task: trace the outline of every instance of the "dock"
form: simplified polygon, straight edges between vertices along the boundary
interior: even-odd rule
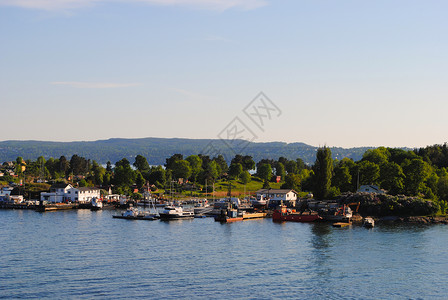
[[[37,206],[33,204],[21,203],[3,203],[1,204],[0,205],[0,209],[30,209],[34,210],[36,207]]]

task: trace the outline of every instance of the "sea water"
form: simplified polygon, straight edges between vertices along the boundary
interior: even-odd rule
[[[24,210],[0,210],[0,298],[79,299],[103,298],[108,299],[133,298],[160,299],[222,299],[226,298],[253,299],[305,298],[310,299],[448,299],[448,225],[378,225],[372,229],[355,226],[344,228],[334,228],[329,224],[285,223],[278,224],[269,219],[250,220],[228,224],[217,223],[212,218],[170,221],[125,220],[112,218],[116,211],[101,211],[79,210],[38,213]]]

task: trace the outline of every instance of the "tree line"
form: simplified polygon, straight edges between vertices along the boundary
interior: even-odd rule
[[[185,157],[181,154],[175,154],[166,159],[164,166],[150,166],[146,157],[138,154],[132,163],[125,157],[113,164],[109,161],[104,167],[93,160],[76,155],[68,159],[64,156],[46,159],[41,156],[35,162],[18,157],[14,163],[15,178],[5,173],[0,180],[4,183],[21,179],[58,181],[63,180],[75,182],[81,186],[113,187],[115,193],[131,193],[135,188],[140,189],[147,183],[155,188],[168,188],[169,184],[182,178],[184,182],[200,185],[210,184],[222,180],[234,180],[246,184],[255,178],[263,182],[263,187],[268,188],[274,185],[282,188],[313,192],[315,199],[333,199],[343,193],[356,191],[360,185],[376,185],[385,190],[391,195],[400,195],[415,196],[435,201],[445,213],[448,197],[448,154],[447,143],[409,151],[400,149],[383,147],[367,150],[359,161],[346,158],[333,161],[330,148],[325,146],[318,149],[314,165],[308,165],[300,158],[293,160],[282,157],[276,159],[262,159],[257,162],[249,155],[234,155],[229,164],[222,155],[211,157],[200,154]],[[4,163],[3,170],[8,166]],[[275,185],[279,179],[280,183]]]

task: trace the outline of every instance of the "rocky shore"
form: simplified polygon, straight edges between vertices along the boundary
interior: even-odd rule
[[[434,216],[413,216],[403,217],[389,216],[387,217],[380,218],[376,220],[374,220],[379,222],[380,223],[403,223],[424,224],[448,224],[448,217],[442,216],[432,217]]]
[[[372,217],[376,223],[391,224],[401,223],[420,224],[448,224],[448,216],[410,216],[406,217],[392,216],[388,216],[386,217]],[[359,215],[354,215],[352,218],[352,223],[357,224],[362,224],[364,218]]]

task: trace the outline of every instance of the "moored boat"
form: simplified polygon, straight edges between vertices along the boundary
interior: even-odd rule
[[[351,209],[348,205],[342,205],[342,206],[336,209],[332,209],[324,210],[319,211],[321,216],[323,220],[335,222],[350,222],[351,219],[353,215],[353,213]]]
[[[120,215],[114,215],[113,218],[123,219],[134,220],[155,220],[159,218],[159,216],[155,214],[148,212],[140,211],[137,209],[133,207],[131,207],[124,212]]]
[[[103,202],[100,200],[94,197],[93,197],[91,201],[91,209],[92,211],[101,210],[103,207]]]
[[[78,207],[78,205],[77,204],[69,203],[44,203],[47,201],[39,201],[39,204],[35,206],[35,210],[38,212],[52,211],[61,210],[65,210],[74,209]]]
[[[274,222],[281,222],[285,221],[296,222],[313,222],[318,220],[322,218],[314,211],[302,212],[296,212],[292,209],[288,209],[283,205],[276,209],[275,209],[272,215],[272,218]]]
[[[363,226],[364,227],[369,228],[373,228],[374,226],[374,219],[370,217],[366,217],[365,219],[364,217]]]
[[[164,210],[159,214],[161,219],[165,220],[186,219],[190,218],[194,218],[194,212],[189,210],[183,210],[183,208],[179,206],[165,206]]]

